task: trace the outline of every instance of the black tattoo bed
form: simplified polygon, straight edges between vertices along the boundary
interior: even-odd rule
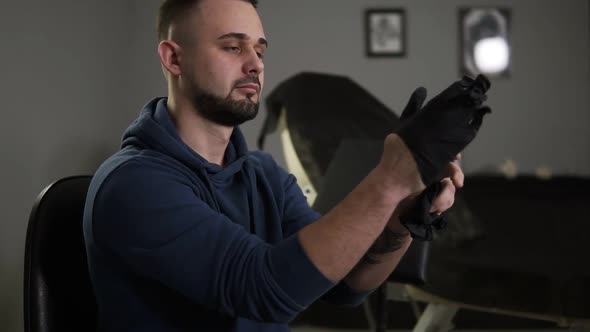
[[[415,241],[390,279],[404,295],[405,300],[429,303],[413,331],[444,331],[450,329],[453,318],[460,308],[554,322],[558,325],[590,327],[590,268],[586,256],[590,246],[590,178],[558,176],[548,180],[525,176],[510,180],[497,175],[467,175],[465,188],[458,192],[455,206],[447,212],[448,229],[438,234],[432,244]],[[344,197],[376,164],[381,154],[382,139],[398,125],[398,117],[369,93],[348,78],[324,74],[304,73],[288,79],[271,92],[267,100],[268,115],[259,140],[259,147],[263,148],[265,136],[278,129],[287,140],[295,164],[287,160],[288,168],[294,173],[304,173],[306,190],[315,193],[310,202],[319,212],[325,212]],[[385,285],[378,290],[375,330],[384,331],[387,320],[385,306],[388,293]]]

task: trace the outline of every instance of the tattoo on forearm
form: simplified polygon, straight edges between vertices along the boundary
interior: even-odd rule
[[[403,241],[408,234],[409,233],[401,233],[393,231],[386,227],[381,235],[377,239],[369,251],[373,254],[386,254],[400,249],[403,245]]]
[[[386,227],[382,234],[379,236],[367,253],[363,258],[362,262],[369,264],[378,264],[382,262],[378,258],[378,256],[390,253],[398,250],[402,248],[405,238],[410,234],[407,232],[401,233],[393,231]]]

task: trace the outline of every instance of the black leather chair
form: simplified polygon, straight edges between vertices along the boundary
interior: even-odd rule
[[[42,191],[34,204],[29,220],[26,238],[24,274],[24,322],[25,332],[82,331],[96,331],[96,303],[89,276],[82,228],[83,212],[87,191],[92,176],[73,176],[56,181]]]
[[[298,182],[308,199],[308,203],[320,213],[325,213],[340,201],[377,165],[383,149],[383,139],[399,125],[399,119],[396,114],[361,86],[347,77],[321,73],[304,72],[287,79],[275,88],[266,99],[267,115],[258,140],[258,148],[263,149],[266,136],[278,130],[280,136],[287,169],[296,176]],[[388,280],[392,282],[420,286],[425,282],[430,243],[414,241],[398,266]],[[365,304],[368,318],[375,331],[385,331],[387,323],[387,282],[375,291],[376,299],[374,309],[370,309],[366,300]]]

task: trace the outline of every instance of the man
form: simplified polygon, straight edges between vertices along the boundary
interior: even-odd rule
[[[100,331],[288,331],[287,323],[318,298],[344,304],[358,304],[389,275],[411,242],[408,231],[399,221],[400,203],[425,188],[425,174],[414,159],[413,153],[396,133],[387,137],[381,163],[337,206],[323,217],[310,209],[294,178],[278,166],[268,154],[248,151],[238,125],[256,116],[264,82],[264,54],[268,44],[253,0],[167,0],[162,5],[159,18],[159,56],[168,84],[168,98],[157,98],[147,104],[137,120],[126,130],[121,150],[104,163],[95,174],[89,190],[85,211],[84,230],[91,275],[98,303]],[[463,174],[451,157],[435,170],[447,172],[438,195],[433,202],[431,212],[442,213],[452,205],[455,187],[462,186]],[[408,122],[408,130],[415,128],[422,113],[415,113]],[[422,96],[408,105],[419,109],[426,96]]]

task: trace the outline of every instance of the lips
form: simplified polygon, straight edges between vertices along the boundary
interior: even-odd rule
[[[253,83],[248,83],[250,84],[242,84],[235,87],[238,88],[250,89],[254,90],[257,94],[258,93],[260,89],[258,85]]]

